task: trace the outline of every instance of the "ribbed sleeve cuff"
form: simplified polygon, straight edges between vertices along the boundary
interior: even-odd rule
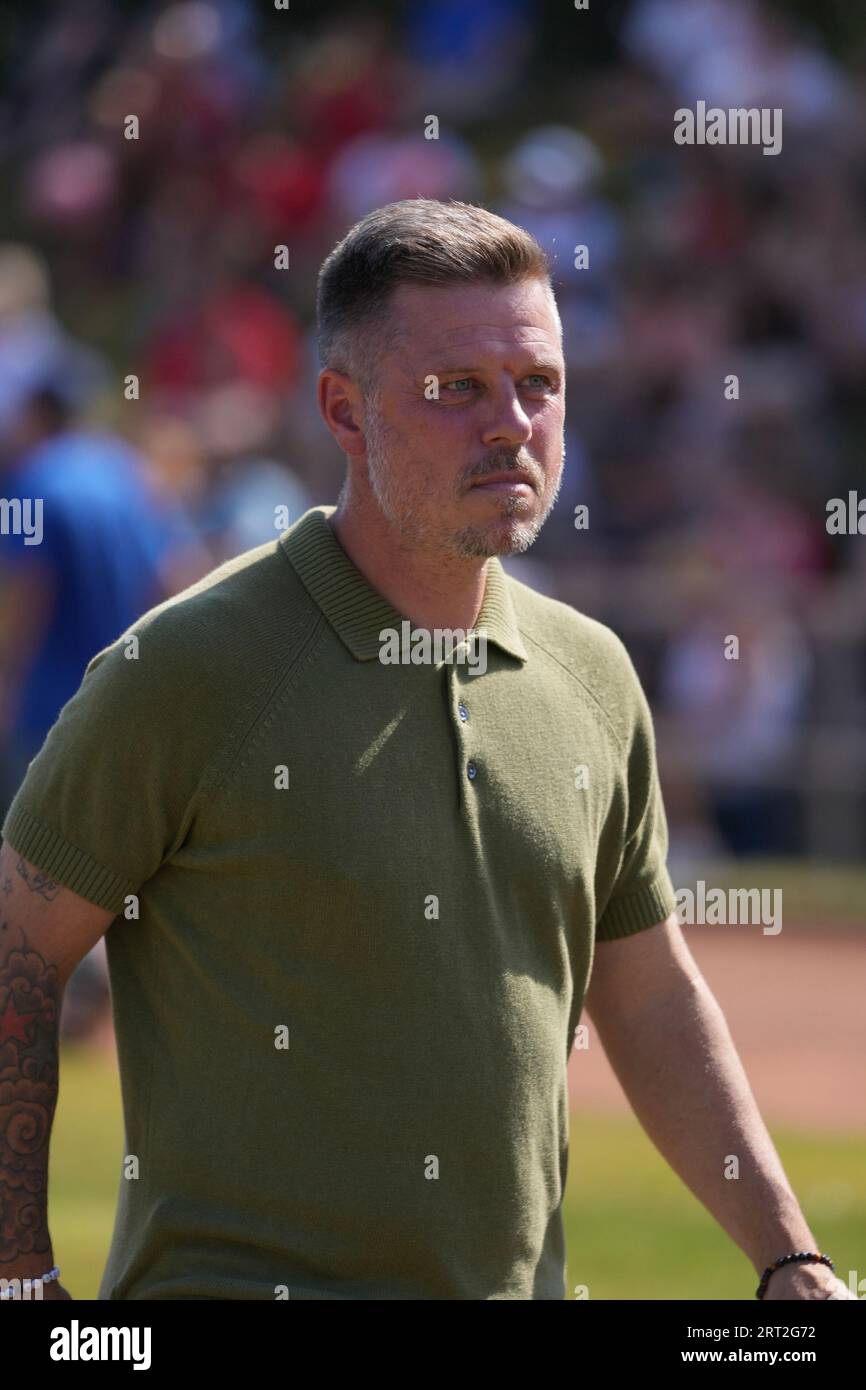
[[[137,886],[100,863],[86,851],[72,844],[55,831],[36,819],[22,805],[11,808],[2,827],[2,838],[15,851],[46,875],[96,905],[117,914],[122,911],[127,897],[137,891]]]
[[[596,940],[618,939],[655,925],[664,920],[673,912],[676,906],[676,896],[666,867],[651,884],[637,892],[609,902],[596,927]]]

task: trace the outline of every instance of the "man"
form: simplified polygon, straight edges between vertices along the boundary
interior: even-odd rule
[[[542,248],[522,230],[476,207],[417,199],[390,205],[361,220],[325,261],[319,282],[320,412],[348,461],[339,506],[311,508],[276,540],[244,553],[150,613],[94,659],[26,777],[5,822],[0,882],[7,937],[0,1080],[31,1109],[4,1192],[22,1214],[2,1228],[4,1273],[37,1276],[54,1264],[44,1207],[47,1140],[55,1094],[54,1023],[64,982],[76,959],[113,923],[107,937],[126,1122],[126,1151],[115,1233],[100,1293],[106,1299],[562,1299],[564,1292],[563,1188],[567,1161],[567,1061],[584,1002],[637,1114],[667,1159],[761,1272],[782,1255],[816,1248],[757,1110],[723,1019],[676,926],[649,708],[624,647],[609,629],[507,577],[498,558],[530,547],[556,499],[562,466],[565,374],[559,321]],[[839,1283],[822,1263],[785,1265],[770,1277],[767,1298],[825,1298]],[[728,1154],[740,1156],[739,1181],[723,1176]],[[448,633],[448,656],[434,659],[433,638]]]

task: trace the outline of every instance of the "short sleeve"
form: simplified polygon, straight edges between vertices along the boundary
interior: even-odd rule
[[[596,939],[605,940],[629,935],[665,920],[676,908],[676,897],[667,866],[668,830],[658,772],[654,731],[650,708],[631,660],[622,648],[627,663],[623,678],[623,704],[628,713],[628,728],[625,753],[625,815],[619,826],[621,849],[618,866],[610,881],[602,886],[604,893],[596,926]]]
[[[117,914],[122,911],[127,895],[136,893],[184,840],[204,775],[202,730],[189,694],[196,686],[174,643],[155,640],[158,625],[142,632],[137,658],[126,656],[131,647],[128,633],[90,659],[77,693],[65,704],[18,789],[2,824],[3,839],[25,859],[84,898]]]

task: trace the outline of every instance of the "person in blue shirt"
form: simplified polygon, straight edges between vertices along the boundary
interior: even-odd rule
[[[149,487],[141,457],[120,437],[76,424],[76,407],[60,383],[41,384],[29,397],[11,434],[5,439],[5,465],[0,477],[0,805],[6,807],[61,709],[78,688],[87,662],[147,609],[167,596],[163,565],[175,537],[175,518]]]

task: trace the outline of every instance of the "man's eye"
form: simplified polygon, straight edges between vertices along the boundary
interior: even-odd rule
[[[528,375],[524,380],[530,389],[534,390],[547,388],[554,389],[555,385],[554,381],[544,373],[534,373]],[[443,384],[442,390],[454,394],[463,394],[472,388],[475,384],[475,378],[461,378]]]

